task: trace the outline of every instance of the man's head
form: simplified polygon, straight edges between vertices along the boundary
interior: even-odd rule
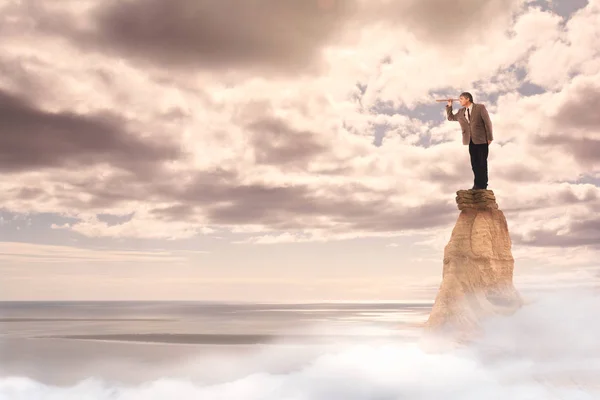
[[[473,103],[473,99],[472,95],[468,92],[463,92],[459,97],[460,106],[467,107],[472,103]]]

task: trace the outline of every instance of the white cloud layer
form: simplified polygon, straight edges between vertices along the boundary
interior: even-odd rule
[[[419,342],[412,339],[385,338],[377,342],[357,344],[344,342],[337,346],[301,347],[275,345],[234,357],[207,357],[165,366],[151,365],[152,374],[162,374],[162,378],[153,379],[137,386],[102,379],[102,375],[70,386],[49,386],[25,377],[4,377],[0,379],[0,396],[13,399],[62,399],[127,400],[136,398],[169,399],[175,397],[221,399],[308,399],[313,400],[339,398],[355,400],[371,398],[470,399],[509,399],[521,400],[555,398],[571,400],[592,399],[600,395],[597,377],[600,372],[600,355],[597,343],[600,326],[591,316],[600,313],[598,293],[590,290],[551,292],[539,297],[511,317],[493,319],[486,323],[483,336],[469,346],[440,353],[431,350],[426,341]],[[148,366],[140,368],[122,360],[120,365],[140,375],[148,372]],[[108,362],[97,367],[119,370],[119,365]],[[363,335],[381,333],[376,330],[362,330]]]

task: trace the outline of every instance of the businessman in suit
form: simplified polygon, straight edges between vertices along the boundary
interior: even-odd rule
[[[487,110],[485,105],[473,102],[473,98],[471,94],[467,92],[463,92],[459,97],[461,107],[455,115],[452,108],[453,100],[449,100],[446,107],[447,117],[449,121],[458,121],[462,130],[462,138],[463,145],[469,145],[469,151],[474,178],[474,183],[473,190],[487,189],[488,183],[488,173],[487,160],[489,152],[489,146],[493,140],[492,124]]]

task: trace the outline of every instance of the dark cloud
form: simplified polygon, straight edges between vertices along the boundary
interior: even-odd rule
[[[43,189],[37,188],[28,187],[24,187],[17,190],[16,197],[17,198],[21,200],[35,200],[47,194]]]
[[[231,119],[244,129],[246,137],[254,152],[256,163],[277,166],[284,170],[298,168],[306,171],[310,163],[318,159],[320,155],[326,154],[331,148],[331,144],[323,141],[325,135],[314,131],[296,129],[287,121],[275,115],[275,111],[270,103],[265,101],[252,101],[238,108]],[[294,110],[299,112],[307,118],[311,118],[304,102],[293,104]]]
[[[384,232],[440,226],[448,223],[457,217],[456,207],[444,201],[427,204],[418,207],[402,208],[390,205],[389,198],[397,194],[396,190],[377,192],[359,183],[348,183],[330,188],[323,194],[318,194],[306,184],[275,186],[264,183],[243,183],[237,172],[221,169],[212,171],[198,171],[180,172],[176,175],[163,171],[146,180],[135,179],[130,176],[120,176],[100,181],[83,181],[78,184],[69,183],[69,190],[57,190],[56,196],[67,208],[81,210],[94,210],[98,212],[130,200],[173,204],[166,207],[157,207],[151,211],[152,215],[163,220],[184,222],[197,221],[211,225],[235,226],[253,224],[262,225],[271,230],[321,229],[341,233],[356,231]],[[71,195],[71,190],[89,195],[90,199],[85,202]],[[192,179],[181,185],[180,178],[182,174]],[[318,217],[326,217],[327,221],[321,222]]]
[[[182,193],[177,193],[176,198],[182,198],[205,209],[211,223],[229,225],[263,224],[273,229],[331,228],[330,221],[321,226],[314,223],[306,224],[315,217],[326,217],[345,230],[361,230],[385,232],[406,229],[430,227],[445,224],[456,210],[445,202],[400,210],[389,205],[389,199],[395,192],[376,192],[361,184],[347,184],[331,190],[325,195],[316,195],[310,187],[302,185],[293,186],[271,187],[259,184],[231,186],[220,186],[204,177]],[[361,195],[371,200],[357,200],[357,195]]]
[[[543,247],[569,247],[588,246],[600,249],[600,219],[596,214],[589,219],[577,221],[573,221],[568,228],[568,233],[564,234],[558,235],[556,230],[550,229],[541,229],[531,232],[527,238],[519,234],[515,234],[512,239],[515,243]]]
[[[257,163],[266,164],[278,165],[283,167],[293,165],[304,167],[315,157],[328,151],[328,146],[318,142],[316,133],[306,131],[299,131],[292,128],[283,120],[275,118],[265,118],[250,123],[246,127],[251,136],[251,142],[254,148]]]
[[[89,210],[94,209],[100,212],[105,209],[117,207],[122,203],[133,200],[142,202],[156,200],[155,191],[161,187],[161,182],[175,177],[164,178],[164,171],[154,169],[152,173],[134,174],[123,171],[118,171],[111,173],[110,177],[105,179],[66,179],[59,183],[54,185],[53,191],[55,199],[62,205],[68,209],[77,210]],[[73,196],[73,192],[89,194],[89,199],[84,200],[81,196]]]
[[[501,168],[493,169],[493,178],[500,180],[505,180],[513,182],[519,182],[523,183],[532,182],[539,182],[543,176],[541,172],[525,164],[511,164]],[[490,178],[492,175],[492,169],[489,165],[489,170]]]
[[[298,211],[298,206],[309,200],[309,190],[303,186],[269,186],[265,184],[245,184],[241,183],[237,173],[225,170],[195,172],[195,178],[185,187],[167,185],[157,188],[163,198],[173,201],[177,201],[201,208],[212,224],[236,225],[241,224],[263,224],[267,225],[276,224],[280,219],[285,218]],[[178,215],[185,221],[190,216],[182,213]]]
[[[548,228],[544,228],[533,231],[527,238],[520,234],[511,235],[515,243],[544,247],[569,247],[588,246],[600,249],[600,198],[595,190],[591,189],[581,198],[574,195],[571,189],[566,188],[549,199],[545,198],[543,202],[536,204],[536,207],[531,207],[531,210],[547,207],[560,207],[562,204],[565,208],[573,204],[586,207],[587,216],[582,218],[571,220],[566,228],[562,226],[552,229]],[[562,231],[566,229],[566,233],[558,234],[558,231]]]
[[[192,219],[196,212],[195,208],[191,205],[187,204],[177,204],[172,206],[157,208],[151,210],[150,213],[159,219],[171,221],[175,221],[188,220]]]
[[[576,203],[582,204],[585,203],[592,204],[600,199],[598,195],[596,190],[588,189],[583,198],[577,197],[570,188],[566,188],[558,192],[555,196],[554,196],[558,203],[565,205]]]
[[[427,165],[424,174],[426,180],[442,185],[444,187],[459,187],[462,185],[471,187],[472,185],[473,175],[469,159],[466,157],[464,164],[454,164],[442,167],[438,165],[434,164]]]
[[[71,112],[49,112],[42,110],[25,100],[0,90],[0,157],[0,172],[14,172],[52,168],[75,168],[83,166],[106,163],[114,166],[141,174],[150,173],[160,162],[181,156],[179,149],[172,144],[148,139],[143,140],[129,133],[125,128],[126,122],[110,114],[82,115]]]
[[[585,86],[574,92],[569,94],[569,101],[563,104],[561,108],[554,117],[554,121],[558,128],[567,129],[579,129],[600,131],[600,113],[596,112],[590,112],[590,106],[600,103],[600,88],[591,86]]]
[[[380,206],[373,209],[369,209],[373,204],[366,205],[360,203],[356,205],[364,211],[363,214],[353,213],[351,209],[345,217],[348,224],[352,229],[373,232],[378,232],[399,231],[409,229],[424,229],[448,225],[456,220],[459,212],[455,206],[446,201],[439,201],[427,202],[415,207],[400,208],[389,204],[387,197],[383,197],[374,203]],[[340,202],[337,206],[342,207],[344,203]]]
[[[317,195],[308,187],[301,186],[293,187],[269,188],[253,186],[236,188],[229,203],[210,208],[210,219],[215,224],[240,224],[253,223],[264,224],[274,230],[319,229],[332,230],[341,233],[356,231],[384,232],[433,227],[446,224],[456,217],[456,209],[446,202],[437,202],[414,207],[401,209],[390,204],[389,198],[395,194],[391,191],[380,193],[360,184],[348,184],[334,189],[330,189],[326,195]],[[316,217],[327,217],[328,222],[319,223],[314,222]],[[357,195],[361,195],[370,200],[359,200]],[[235,197],[236,193],[249,197]]]
[[[569,101],[564,103],[552,119],[553,128],[548,134],[531,136],[529,140],[532,146],[536,146],[543,151],[543,147],[552,147],[559,148],[564,151],[565,155],[569,155],[582,165],[591,168],[600,164],[600,139],[596,138],[600,130],[600,113],[590,111],[590,105],[600,103],[600,88],[592,86],[583,86],[569,93]]]
[[[97,214],[97,219],[102,222],[106,223],[109,226],[113,226],[122,224],[127,222],[131,220],[135,214],[135,211],[126,215],[119,215],[109,214],[103,213]]]
[[[63,207],[74,210],[93,210],[101,212],[131,200],[172,205],[165,207],[157,207],[151,212],[155,217],[172,221],[200,221],[213,225],[235,225],[258,224],[274,230],[319,229],[338,229],[341,233],[354,230],[383,232],[436,226],[446,223],[456,216],[456,208],[446,202],[399,210],[389,205],[389,199],[397,194],[396,190],[376,191],[360,183],[346,183],[331,187],[321,194],[306,184],[273,185],[259,182],[247,184],[237,171],[218,168],[205,171],[190,170],[174,173],[165,169],[144,173],[131,174],[126,171],[118,171],[103,179],[91,180],[62,181],[53,188],[54,199],[59,201]],[[25,104],[15,105],[13,99],[11,109],[20,111],[12,114],[29,114],[16,120],[42,121],[40,126],[59,126],[51,144],[40,143],[35,129],[20,129],[30,135],[32,150],[16,139],[11,148],[25,147],[22,152],[37,154],[40,150],[36,147],[53,149],[53,156],[40,165],[64,165],[66,157],[77,162],[96,159],[109,160],[115,165],[145,157],[153,161],[160,160],[147,143],[131,138],[124,130],[114,126],[109,129],[100,120],[68,114],[48,114]],[[295,129],[285,121],[274,117],[268,104],[250,104],[234,115],[232,119],[246,130],[248,143],[255,152],[258,162],[281,168],[298,168],[304,170],[315,158],[327,152],[327,146],[319,142],[317,133]],[[73,196],[74,191],[88,196]],[[345,168],[339,167],[337,173],[343,173]],[[75,136],[85,129],[83,136]],[[105,140],[93,140],[100,136]],[[71,131],[70,126],[78,128]]]
[[[600,206],[600,198],[595,189],[589,188],[583,196],[579,192],[575,194],[572,187],[568,186],[554,192],[550,195],[540,192],[536,198],[523,204],[517,199],[513,199],[514,206],[502,206],[500,207],[509,219],[518,219],[522,213],[548,208],[567,207],[573,204],[584,205],[590,209],[590,215],[600,211],[600,207],[597,211],[592,210],[596,203]]]
[[[572,131],[566,131],[562,134],[554,134],[538,138],[537,145],[542,148],[548,146],[558,147],[564,150],[566,154],[573,156],[577,161],[585,165],[600,163],[600,140],[596,139],[582,137],[579,135],[575,136]]]
[[[18,26],[44,34],[57,34],[70,39],[85,51],[96,50],[165,67],[246,69],[251,67],[255,73],[285,73],[316,72],[321,65],[321,50],[329,44],[354,39],[365,26],[387,23],[393,26],[402,25],[423,41],[445,45],[454,52],[457,40],[464,38],[477,42],[485,39],[485,29],[493,27],[495,22],[509,17],[519,4],[518,0],[460,0],[452,2],[445,0],[366,1],[362,0],[174,0],[132,0],[128,1],[106,0],[97,2],[90,15],[93,29],[83,28],[79,21],[82,17],[56,7],[45,7],[38,2],[24,1],[19,10],[28,16],[20,21]]]
[[[469,43],[479,42],[485,39],[486,29],[493,27],[496,21],[500,21],[510,16],[518,8],[519,0],[458,0],[454,1],[440,0],[403,0],[401,1],[376,1],[366,2],[365,14],[375,21],[387,21],[395,25],[403,25],[418,38],[424,41],[444,45],[451,51],[456,52],[461,39],[469,40]]]
[[[591,218],[574,222],[571,226],[570,232],[577,236],[581,236],[587,234],[596,238],[596,245],[600,246],[600,216],[595,215]]]
[[[318,58],[321,48],[339,31],[354,7],[354,0],[335,1],[309,0],[218,0],[138,0],[124,1],[101,1],[94,15],[97,28],[92,35],[72,28],[67,32],[74,39],[86,44],[101,44],[105,50],[115,49],[127,57],[137,57],[161,65],[175,65],[199,68],[208,67],[281,67],[286,69],[299,70],[309,66]],[[53,30],[62,29],[53,25]]]

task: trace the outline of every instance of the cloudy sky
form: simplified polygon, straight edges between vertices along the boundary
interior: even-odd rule
[[[600,265],[600,113],[600,0],[128,0],[0,0],[0,249],[1,299],[173,299],[275,301],[365,300],[433,298],[441,277],[443,250],[458,214],[454,192],[471,187],[473,176],[458,124],[445,120],[444,105],[433,100],[467,91],[488,108],[496,133],[489,154],[489,182],[507,219],[512,236],[516,282],[564,280]]]

